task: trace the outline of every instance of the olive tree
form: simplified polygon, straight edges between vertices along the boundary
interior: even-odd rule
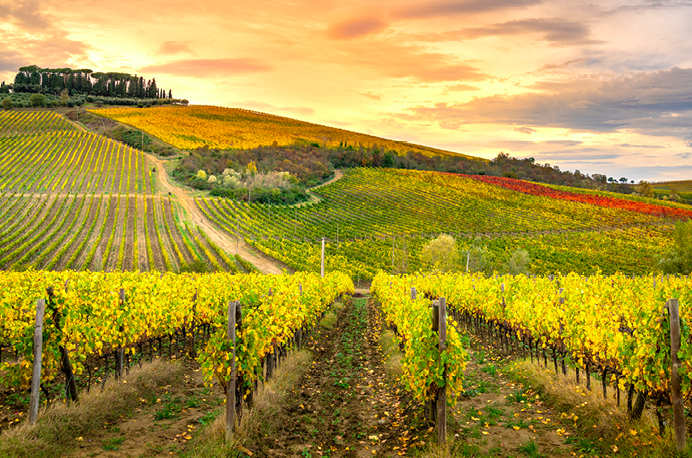
[[[420,258],[423,265],[429,270],[437,272],[452,272],[458,270],[459,264],[459,253],[456,242],[451,235],[443,234],[429,242],[424,246],[420,254]]]

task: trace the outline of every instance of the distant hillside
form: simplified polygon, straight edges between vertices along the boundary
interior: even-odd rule
[[[692,204],[692,180],[678,180],[674,181],[668,181],[652,183],[653,190],[656,197],[661,198],[665,198],[688,204]]]
[[[186,107],[158,107],[147,110],[121,108],[90,110],[94,113],[132,126],[145,131],[178,148],[190,150],[205,147],[223,149],[247,149],[265,146],[317,145],[327,147],[344,147],[378,149],[382,152],[393,151],[400,155],[410,152],[422,153],[427,156],[460,156],[484,162],[488,160],[443,150],[374,136],[341,129],[244,109],[209,106],[190,106]]]
[[[273,206],[211,198],[196,198],[198,208],[222,230],[232,236],[239,232],[249,244],[299,270],[320,270],[321,237],[327,237],[327,269],[349,272],[354,279],[370,279],[380,270],[412,273],[424,268],[419,258],[423,245],[439,234],[455,235],[465,269],[468,249],[471,270],[506,271],[506,265],[516,250],[526,250],[530,259],[529,272],[542,274],[575,271],[583,274],[620,272],[641,274],[657,270],[657,259],[671,243],[672,219],[683,219],[692,216],[692,210],[631,200],[598,196],[587,193],[556,191],[552,188],[507,178],[447,174],[406,170],[358,168],[345,171],[343,178],[314,191],[321,196],[321,202],[300,207]]]

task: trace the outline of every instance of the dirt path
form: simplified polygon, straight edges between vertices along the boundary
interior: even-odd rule
[[[234,253],[236,248],[236,240],[226,235],[215,227],[203,214],[197,206],[193,198],[182,188],[169,182],[163,161],[151,155],[145,153],[148,159],[154,163],[157,170],[156,174],[163,189],[175,195],[181,205],[191,217],[193,222],[205,232],[214,243],[229,253]],[[282,272],[276,263],[251,251],[249,247],[242,238],[238,244],[238,254],[243,258],[250,262],[262,272],[270,274],[279,274]]]
[[[401,439],[409,434],[404,419],[404,404],[399,397],[397,388],[388,384],[385,377],[379,340],[382,324],[381,315],[368,298],[357,298],[346,303],[337,313],[337,319],[331,330],[323,333],[312,345],[314,363],[309,373],[299,381],[296,391],[286,404],[277,407],[267,427],[275,432],[270,435],[259,434],[247,445],[256,457],[293,457],[306,456],[353,457],[391,456],[407,447]]]
[[[321,197],[313,193],[313,191],[327,185],[332,183],[342,178],[344,174],[342,170],[336,169],[334,172],[334,177],[327,181],[321,184],[306,190],[307,193],[310,197],[310,201],[300,203],[296,204],[290,205],[290,207],[301,207],[308,204],[320,202],[322,199]]]

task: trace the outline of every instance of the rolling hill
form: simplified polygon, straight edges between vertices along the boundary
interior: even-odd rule
[[[327,147],[345,146],[370,148],[378,147],[383,151],[394,151],[403,156],[408,150],[430,156],[436,155],[447,156],[460,156],[486,161],[483,159],[401,141],[390,140],[374,136],[249,110],[208,106],[169,106],[144,109],[132,108],[114,108],[91,110],[88,111],[129,125],[142,130],[180,149],[192,149],[206,147],[224,149],[228,148],[243,149],[272,145],[285,146],[317,143]]]

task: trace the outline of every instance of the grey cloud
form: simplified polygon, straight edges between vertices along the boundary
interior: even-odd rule
[[[582,141],[574,140],[547,140],[549,141],[544,141],[539,143],[550,145],[569,146],[577,146],[583,143]]]
[[[584,24],[568,20],[555,18],[537,18],[535,19],[529,19],[517,20],[481,27],[464,29],[456,32],[460,38],[471,39],[480,38],[486,36],[500,36],[535,33],[543,35],[543,40],[555,43],[582,44],[594,44],[599,42],[590,39],[590,29]]]
[[[54,31],[50,33],[29,38],[23,35],[16,35],[0,31],[0,72],[16,73],[19,67],[35,64],[45,67],[65,67],[69,61],[84,61],[87,57],[87,51],[92,48],[85,43],[68,39],[61,33]]]
[[[557,64],[547,64],[542,66],[539,70],[539,71],[544,70],[553,70],[563,68],[565,68],[572,65],[573,64],[581,62],[586,62],[588,58],[580,58],[578,59],[574,59],[564,62]]]
[[[546,160],[558,160],[562,162],[567,162],[571,163],[587,161],[599,161],[615,159],[623,155],[621,153],[605,151],[594,148],[581,148],[579,149],[536,152],[535,155],[536,159],[541,161]]]
[[[525,134],[530,135],[534,132],[536,132],[536,130],[528,127],[516,127],[512,130]]]
[[[454,1],[421,2],[421,4],[403,7],[393,13],[393,17],[408,19],[414,19],[453,15],[458,14],[472,14],[508,8],[515,9],[522,8],[541,3],[541,0],[458,0]]]
[[[576,90],[555,94],[524,94],[510,97],[496,96],[475,99],[469,102],[456,104],[439,103],[432,106],[416,106],[409,109],[414,116],[436,122],[459,126],[471,123],[492,123],[528,126],[558,127],[595,132],[613,132],[626,126],[651,135],[661,128],[679,137],[683,134],[688,135],[692,110],[692,69],[671,68],[672,69],[623,77],[583,90]]]
[[[663,146],[657,145],[639,145],[633,144],[626,143],[617,145],[618,147],[627,148],[639,148],[654,149],[658,149],[663,148]]]
[[[677,156],[681,157],[683,159],[688,159],[691,155],[692,157],[692,152],[684,152],[682,153],[678,153]]]

